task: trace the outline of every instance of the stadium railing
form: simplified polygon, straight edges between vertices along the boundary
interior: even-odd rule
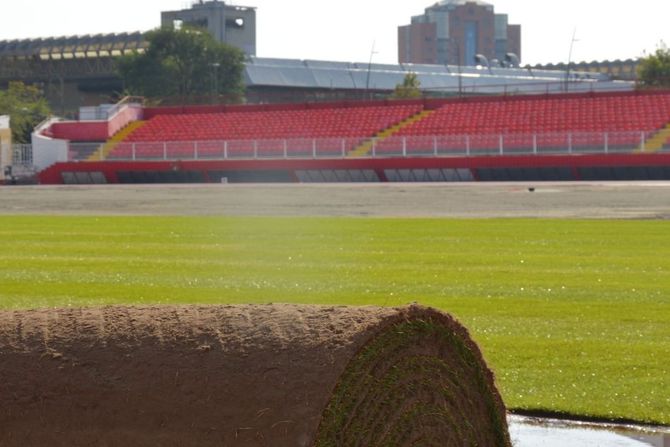
[[[369,149],[358,158],[480,156],[584,154],[631,153],[645,151],[645,143],[655,133],[646,131],[628,131],[624,132],[562,132],[519,134],[437,135],[431,136],[397,136],[385,138],[312,138],[257,140],[135,142],[119,143],[106,160],[210,160],[233,159],[287,159],[350,158],[352,151],[365,145]],[[70,160],[87,160],[94,151],[102,152],[104,144],[84,143],[70,143]]]

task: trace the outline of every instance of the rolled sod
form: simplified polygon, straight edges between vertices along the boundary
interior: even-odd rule
[[[53,446],[97,445],[114,446],[415,446],[510,446],[504,406],[480,352],[465,328],[443,312],[416,306],[397,308],[266,305],[259,306],[121,307],[0,312],[0,446],[48,445]]]

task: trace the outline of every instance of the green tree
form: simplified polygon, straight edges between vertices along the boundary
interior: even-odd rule
[[[666,88],[670,87],[670,49],[662,42],[654,54],[642,59],[638,68],[638,77],[640,84],[646,87],[661,88]]]
[[[422,95],[420,88],[420,82],[416,73],[410,73],[412,72],[406,74],[401,84],[397,84],[393,93],[392,96],[395,99],[401,99],[420,98]]]
[[[6,91],[0,91],[0,115],[9,115],[13,142],[18,143],[26,144],[31,142],[31,134],[34,128],[47,117],[51,114],[48,104],[41,91],[38,87],[31,85],[27,85],[22,82],[10,82]]]
[[[175,30],[166,27],[148,32],[145,37],[149,44],[146,53],[137,53],[121,58],[118,64],[119,72],[124,81],[127,93],[154,99],[177,97],[192,101],[204,96],[221,95],[238,100],[244,92],[242,77],[244,53],[237,48],[218,42],[205,30],[186,28]]]

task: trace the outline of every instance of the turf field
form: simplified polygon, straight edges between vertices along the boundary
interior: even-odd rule
[[[494,371],[507,406],[512,409],[670,424],[670,224],[666,221],[616,220],[459,219],[211,217],[103,217],[0,216],[0,307],[9,308],[96,306],[108,304],[241,303],[284,302],[296,303],[398,306],[415,301],[453,313],[470,329]]]

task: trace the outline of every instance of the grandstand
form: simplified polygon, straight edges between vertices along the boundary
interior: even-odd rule
[[[391,100],[306,104],[143,108],[135,104],[132,113],[121,107],[108,122],[74,122],[54,123],[41,133],[52,142],[67,140],[65,159],[85,161],[75,171],[90,168],[97,172],[94,177],[83,175],[47,174],[42,180],[82,183],[104,181],[142,182],[147,181],[220,181],[222,177],[234,181],[389,181],[397,180],[450,181],[534,179],[545,180],[613,179],[670,179],[670,92],[610,92],[581,94],[537,95],[396,101]],[[131,175],[127,173],[140,171],[146,173],[153,170],[170,173],[158,175]]]

